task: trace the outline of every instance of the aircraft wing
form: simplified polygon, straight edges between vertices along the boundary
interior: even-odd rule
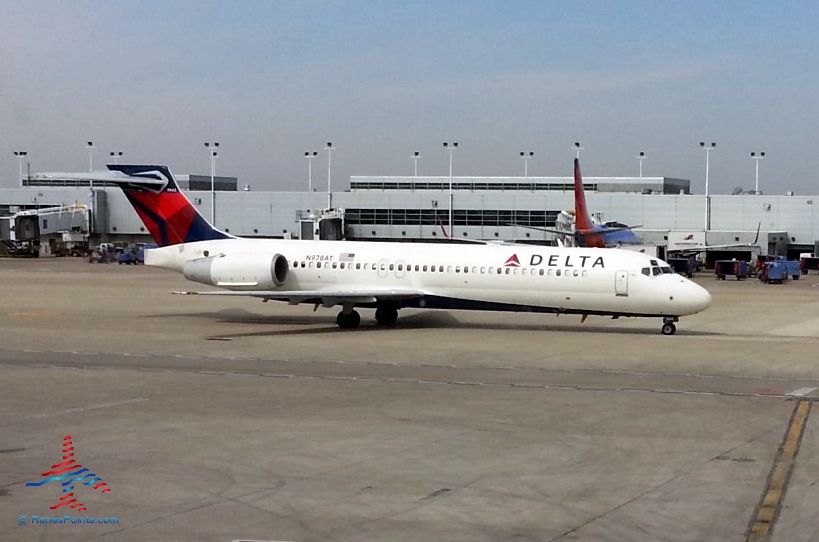
[[[736,248],[750,248],[759,247],[759,237],[761,226],[761,222],[759,222],[754,241],[747,243],[736,243],[716,245],[703,245],[685,246],[681,248],[670,249],[668,252],[673,253],[695,253],[706,252],[710,250],[718,250]]]
[[[162,179],[157,175],[149,177],[146,176],[136,177],[117,171],[96,171],[87,173],[64,172],[52,173],[40,173],[33,176],[36,179],[44,180],[55,179],[81,180],[99,182],[109,182],[119,184],[126,184],[136,182],[146,185],[161,187],[167,183],[166,179]]]
[[[734,244],[711,245],[696,245],[670,249],[666,252],[673,253],[693,253],[706,252],[712,250],[720,250],[736,248],[750,248],[759,247],[758,243],[732,243]]]
[[[409,299],[423,296],[427,293],[421,290],[402,288],[378,288],[348,289],[299,290],[237,291],[221,290],[198,292],[194,291],[178,292],[173,293],[185,295],[205,295],[251,297],[260,298],[264,300],[275,300],[286,301],[293,305],[306,302],[319,303],[328,308],[339,304],[350,303],[375,303],[381,300],[390,300]]]

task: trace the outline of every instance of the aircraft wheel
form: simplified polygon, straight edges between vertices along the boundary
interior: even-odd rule
[[[378,324],[387,326],[392,325],[397,321],[398,315],[398,310],[391,306],[384,306],[377,309],[375,313],[375,318]]]
[[[661,331],[663,335],[672,335],[676,332],[676,328],[675,324],[671,323],[666,323],[662,326]]]
[[[345,312],[340,312],[337,317],[337,323],[340,328],[345,329],[353,329],[358,327],[360,323],[360,316],[357,311],[353,310],[348,314],[343,313]]]

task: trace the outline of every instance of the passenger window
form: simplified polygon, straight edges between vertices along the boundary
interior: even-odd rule
[[[456,266],[455,268],[455,272],[458,273],[460,273],[460,268],[461,270],[460,266]]]
[[[485,274],[485,267],[481,267],[480,269],[480,273],[483,274]]]
[[[539,270],[539,275],[542,276],[544,276],[544,270],[542,269]]]
[[[444,266],[439,266],[439,272],[443,273],[444,271]]]
[[[510,273],[510,268],[506,268],[506,270],[505,271],[508,276]]]
[[[557,269],[559,270],[556,270],[556,276],[561,276],[561,270]]]
[[[417,263],[415,266],[415,271],[418,272],[420,267]],[[425,266],[424,269],[425,270],[426,270]]]
[[[430,272],[435,272],[436,270],[436,266],[432,265],[434,266],[430,266]]]
[[[498,275],[502,274],[502,268],[498,267],[500,268],[497,268],[497,274],[500,274]]]
[[[335,269],[337,268],[337,263],[335,262],[332,263],[332,268]]]
[[[394,264],[389,264],[389,271],[393,271],[394,269]],[[383,267],[382,268],[383,270]]]
[[[359,270],[361,269],[361,263],[356,263],[356,269]]]
[[[403,271],[403,264],[398,264],[397,269],[399,271]]]

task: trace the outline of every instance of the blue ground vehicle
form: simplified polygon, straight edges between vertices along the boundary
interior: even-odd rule
[[[687,276],[688,278],[692,278],[698,269],[698,263],[694,257],[676,257],[674,258],[669,258],[667,261],[674,271],[679,274]]]
[[[118,256],[118,264],[140,264],[144,263],[144,245],[133,245],[122,248]]]
[[[763,263],[759,269],[757,276],[759,280],[765,283],[773,283],[780,284],[787,281],[789,276],[788,270],[784,260],[771,260]]]

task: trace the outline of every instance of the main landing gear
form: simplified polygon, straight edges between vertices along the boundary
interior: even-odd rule
[[[358,312],[354,310],[350,310],[349,312],[343,311],[338,314],[337,319],[337,323],[340,328],[345,329],[353,329],[358,327],[360,323],[361,318]]]
[[[359,327],[361,318],[357,311],[350,307],[343,310],[337,315],[337,325],[343,329],[353,329]],[[375,318],[378,324],[384,326],[391,326],[397,321],[398,315],[398,311],[393,305],[384,305],[378,307],[375,312]]]
[[[397,320],[398,316],[398,312],[396,308],[392,306],[386,305],[388,306],[382,306],[378,308],[375,313],[375,318],[378,324],[386,326],[393,325]]]
[[[664,335],[673,335],[676,331],[676,327],[675,322],[678,321],[678,317],[665,317],[663,321],[663,325],[660,332]]]

